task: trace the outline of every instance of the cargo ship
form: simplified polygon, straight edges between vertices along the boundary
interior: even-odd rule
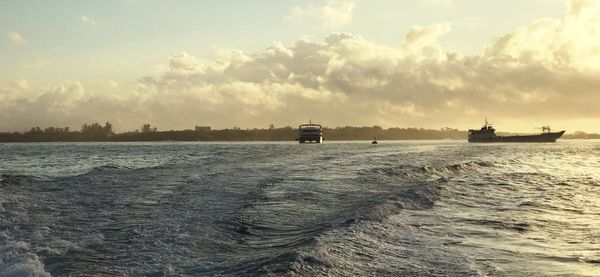
[[[499,136],[495,134],[495,129],[491,126],[486,119],[484,125],[479,130],[471,129],[468,132],[468,141],[478,143],[506,142],[554,142],[566,132],[564,130],[559,132],[551,132],[550,126],[545,126],[541,128],[542,132],[541,134],[525,135],[503,136]]]

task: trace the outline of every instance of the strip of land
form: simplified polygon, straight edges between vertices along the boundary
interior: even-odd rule
[[[88,141],[109,142],[149,141],[293,141],[297,138],[298,130],[289,126],[278,128],[272,127],[265,129],[242,129],[238,127],[227,129],[214,130],[209,127],[197,126],[193,129],[185,130],[178,130],[160,131],[148,124],[144,124],[140,129],[121,133],[114,133],[112,124],[107,122],[104,126],[98,123],[84,124],[81,129],[74,131],[67,127],[50,127],[46,128],[34,127],[24,132],[0,132],[0,142],[84,142]],[[323,128],[323,135],[326,140],[370,140],[376,137],[379,140],[435,140],[448,139],[465,140],[467,136],[467,131],[450,128],[433,129],[415,128],[383,128],[378,126],[366,127],[360,127],[344,126],[346,127]],[[600,134],[590,134],[582,132],[570,133],[561,138],[568,139],[600,139]]]

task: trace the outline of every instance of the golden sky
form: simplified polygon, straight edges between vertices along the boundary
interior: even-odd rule
[[[278,1],[260,8],[245,2],[227,1],[214,7],[207,1],[166,2],[185,7],[163,7],[153,1],[141,2],[132,0],[94,3],[95,7],[79,6],[70,10],[59,6],[76,3],[67,1],[39,8],[43,13],[38,16],[23,16],[23,11],[32,8],[18,1],[7,1],[0,5],[3,11],[0,30],[4,35],[0,49],[0,131],[19,131],[32,126],[79,126],[86,122],[112,122],[118,131],[133,130],[146,122],[163,129],[192,129],[196,124],[221,128],[239,126],[243,128],[296,125],[310,120],[329,126],[365,126],[438,128],[447,126],[462,129],[477,128],[486,116],[502,131],[535,132],[534,126],[548,125],[569,131],[600,132],[600,8],[597,1],[574,0],[568,1],[504,1],[432,0],[398,4],[403,1],[362,1],[340,0],[298,2]]]

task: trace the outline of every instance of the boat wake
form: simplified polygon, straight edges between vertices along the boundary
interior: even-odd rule
[[[264,144],[148,146],[134,151],[132,162],[123,157],[121,162],[109,163],[94,161],[75,169],[69,165],[52,169],[52,178],[36,167],[2,171],[0,177],[0,276],[129,275],[169,276],[176,275],[207,276],[443,276],[512,275],[549,273],[560,275],[584,275],[597,269],[597,241],[590,226],[597,226],[600,209],[595,202],[599,180],[595,170],[598,148],[595,144],[475,145],[451,142],[386,144],[377,146],[347,143],[339,144],[326,143],[309,149],[295,144]],[[130,145],[117,146],[108,152],[124,154]],[[44,145],[38,160],[47,159],[48,146]],[[145,152],[154,154],[152,161],[141,161]],[[88,149],[73,150],[88,154]]]

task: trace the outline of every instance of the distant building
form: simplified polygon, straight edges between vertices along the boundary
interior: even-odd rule
[[[209,126],[195,126],[195,131],[200,132],[207,132],[211,131],[211,127]]]

